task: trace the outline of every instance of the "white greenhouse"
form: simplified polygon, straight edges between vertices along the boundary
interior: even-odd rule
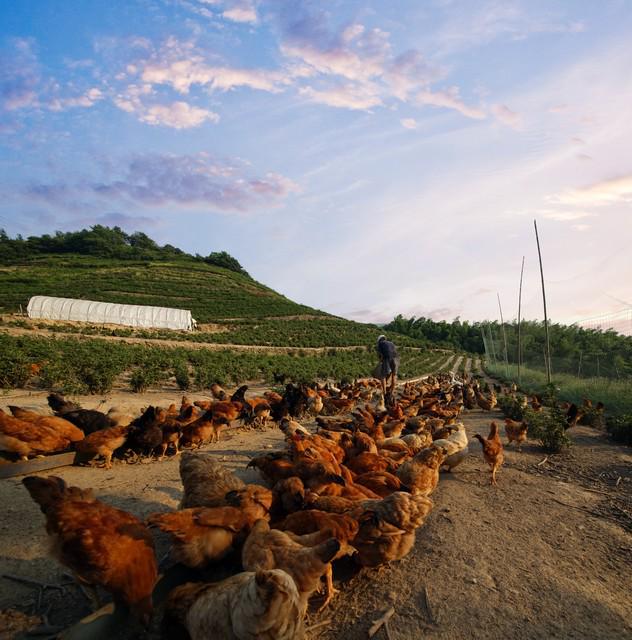
[[[76,321],[100,324],[115,324],[146,328],[157,328],[183,330],[191,331],[196,324],[189,310],[139,305],[134,305],[44,296],[34,296],[29,301],[27,308],[28,316],[32,318],[66,321]]]

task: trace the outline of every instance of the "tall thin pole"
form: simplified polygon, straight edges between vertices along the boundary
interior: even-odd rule
[[[525,258],[523,255],[522,262],[521,272],[520,279],[519,294],[518,317],[518,334],[517,338],[518,344],[518,352],[517,356],[518,368],[518,382],[520,385],[521,379],[521,299],[523,278],[524,264]]]
[[[545,360],[547,375],[547,380],[548,384],[551,384],[551,372],[550,349],[548,326],[548,320],[543,270],[540,246],[536,220],[534,218],[534,223],[539,260],[543,298],[544,314],[545,340],[546,341],[545,348]]]
[[[506,374],[506,378],[509,379],[508,362],[507,345],[507,341],[505,328],[502,310],[500,298],[498,291],[497,295],[500,313],[501,322],[504,344],[505,368]]]
[[[488,326],[490,345],[490,347],[494,364],[496,364],[497,361],[495,347],[494,342],[494,338],[490,323]]]
[[[487,343],[483,327],[481,324],[481,334],[483,342],[485,353],[486,359],[490,360],[489,359],[489,355],[488,352]]]

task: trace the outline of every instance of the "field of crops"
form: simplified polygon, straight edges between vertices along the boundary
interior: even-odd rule
[[[181,389],[206,389],[215,381],[224,384],[255,380],[280,385],[289,381],[333,380],[350,379],[368,376],[378,360],[372,348],[337,349],[331,348],[322,352],[312,353],[300,350],[282,354],[223,350],[189,349],[182,347],[159,347],[91,339],[29,337],[0,334],[0,351],[3,355],[3,365],[0,371],[0,388],[12,388],[35,384],[46,389],[56,389],[71,393],[105,393],[117,385],[140,391],[175,383]],[[402,347],[400,377],[407,378],[438,370],[450,354]]]
[[[309,307],[295,303],[268,288],[239,273],[191,259],[184,258],[171,261],[133,261],[73,255],[44,256],[20,265],[0,267],[0,290],[4,291],[0,304],[0,312],[16,312],[21,306],[25,308],[31,295],[43,295],[100,300],[110,302],[162,306],[190,309],[198,322],[207,322],[222,318],[249,318],[306,314],[327,315]]]
[[[137,329],[126,327],[91,325],[80,323],[53,323],[42,321],[31,321],[14,318],[0,319],[0,328],[21,328],[68,334],[78,334],[88,336],[110,336],[217,344],[257,345],[283,347],[349,347],[374,345],[381,330],[374,325],[357,323],[337,318],[324,316],[324,317],[279,319],[262,319],[220,320],[215,323],[217,330],[212,332],[206,331],[184,332],[178,331]],[[390,338],[396,341],[398,346],[422,347],[424,343],[416,339],[389,333]]]

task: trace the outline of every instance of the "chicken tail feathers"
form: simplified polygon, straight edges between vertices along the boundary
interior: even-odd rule
[[[27,476],[22,481],[34,501],[39,505],[42,512],[46,513],[50,507],[63,498],[67,485],[61,478],[53,476],[46,478],[42,478],[34,476]]]
[[[340,541],[335,538],[330,538],[316,547],[314,549],[318,558],[324,563],[331,562],[336,556],[342,547]]]

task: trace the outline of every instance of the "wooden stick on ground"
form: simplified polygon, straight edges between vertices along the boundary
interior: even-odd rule
[[[430,623],[437,626],[437,621],[432,610],[429,597],[428,591],[426,586],[424,585],[423,593],[424,595],[424,601]]]
[[[332,619],[327,619],[309,626],[305,627],[305,632],[309,633],[313,632],[315,630],[328,625],[332,623]]]
[[[374,621],[368,632],[368,637],[373,638],[382,626],[384,626],[395,613],[394,607],[390,607],[381,617]]]

